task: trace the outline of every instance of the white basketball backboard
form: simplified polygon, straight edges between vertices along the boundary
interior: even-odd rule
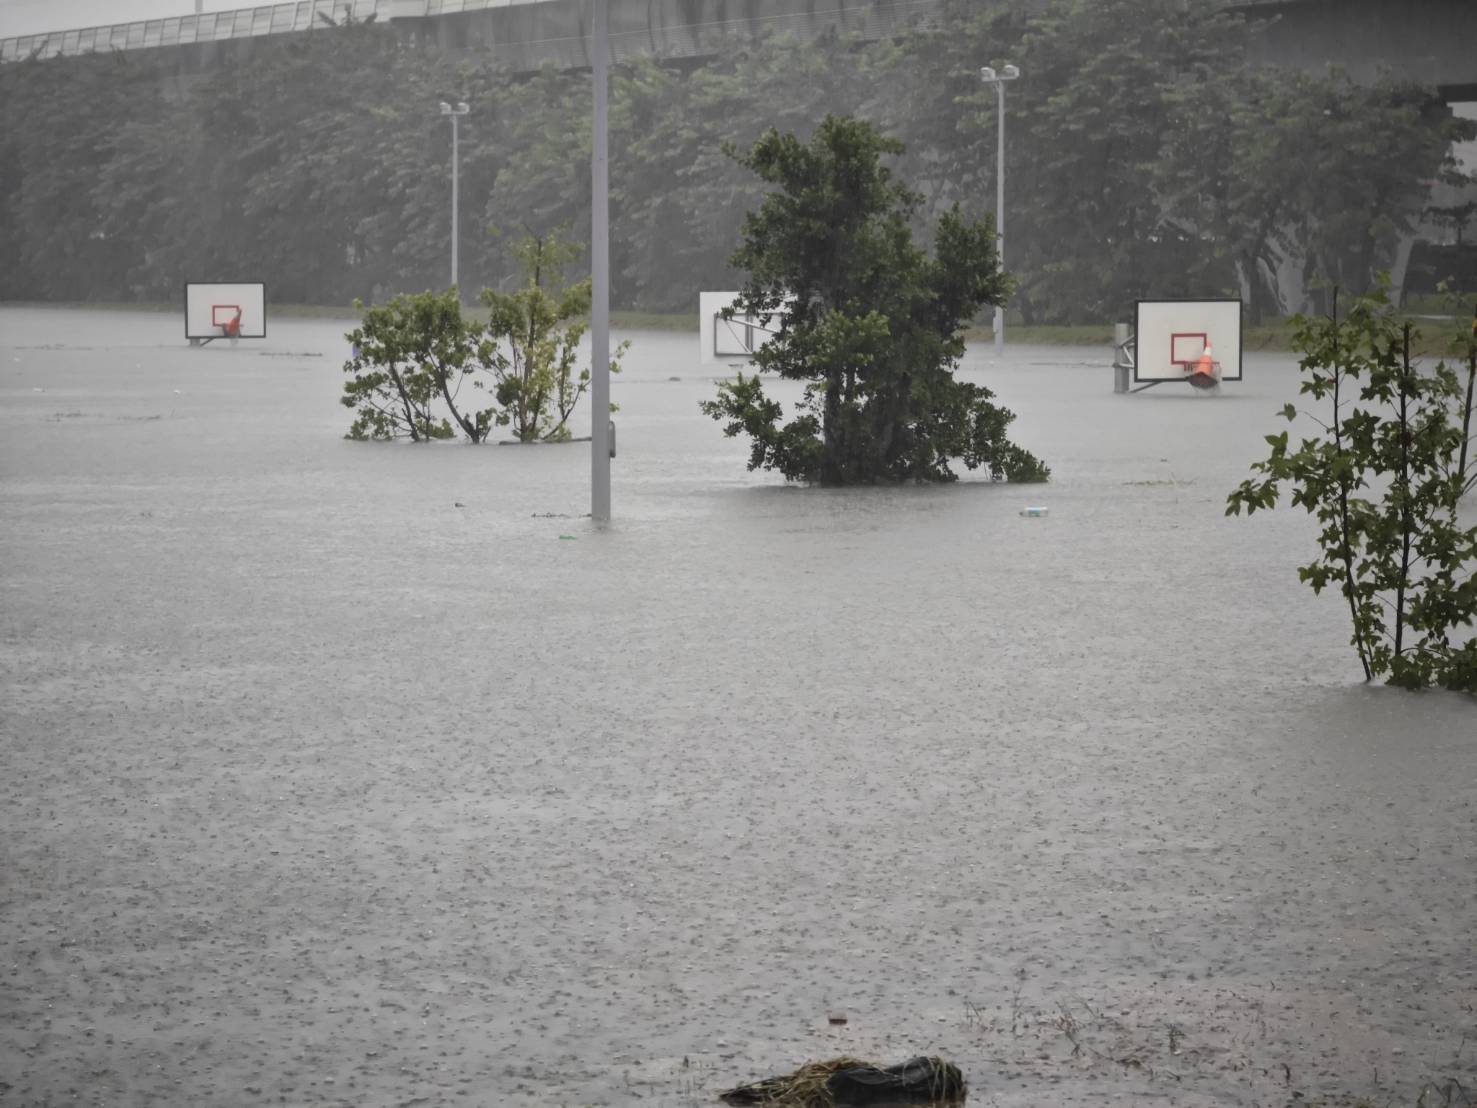
[[[231,337],[233,320],[239,315],[239,338],[262,338],[266,336],[265,287],[263,283],[190,283],[185,286],[185,323],[186,339],[201,340]]]
[[[722,319],[723,310],[734,305],[739,297],[739,292],[700,292],[700,332],[701,360],[703,364],[743,364],[750,361],[754,352],[772,336],[779,323],[778,317],[770,316],[761,319],[747,315],[736,315],[731,319]]]
[[[1208,349],[1218,369],[1217,378],[1225,382],[1242,380],[1242,308],[1240,299],[1195,299],[1185,300],[1138,301],[1136,313],[1134,381],[1141,382],[1187,381]]]

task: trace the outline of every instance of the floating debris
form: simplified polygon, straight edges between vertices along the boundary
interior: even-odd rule
[[[788,1108],[856,1108],[885,1105],[955,1106],[964,1104],[968,1089],[959,1068],[936,1057],[916,1057],[898,1065],[883,1068],[853,1057],[843,1056],[826,1061],[809,1063],[789,1074],[738,1087],[719,1094],[719,1099],[730,1105],[770,1105]]]

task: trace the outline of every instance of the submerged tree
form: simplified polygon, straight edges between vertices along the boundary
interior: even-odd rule
[[[1265,437],[1271,448],[1268,458],[1251,466],[1259,476],[1244,482],[1228,497],[1227,515],[1274,507],[1284,483],[1292,486],[1292,502],[1318,518],[1320,555],[1297,572],[1316,592],[1336,583],[1349,607],[1353,644],[1367,680],[1380,676],[1402,688],[1443,687],[1477,693],[1477,571],[1477,526],[1462,523],[1460,501],[1473,484],[1466,448],[1473,400],[1470,382],[1477,369],[1477,335],[1466,351],[1470,369],[1465,387],[1458,371],[1444,362],[1429,370],[1411,360],[1414,326],[1390,313],[1384,292],[1359,299],[1345,317],[1339,318],[1337,296],[1329,317],[1299,320],[1294,342],[1303,353],[1301,393],[1317,405],[1304,413],[1290,403],[1281,412],[1290,421],[1306,415],[1322,432],[1292,447],[1287,431]]]
[[[484,289],[480,298],[491,314],[486,325],[464,315],[457,290],[398,296],[383,305],[364,308],[361,325],[346,336],[353,348],[341,402],[357,413],[347,437],[358,440],[408,438],[417,442],[454,437],[459,430],[472,444],[486,442],[497,426],[509,426],[519,442],[569,440],[568,422],[591,382],[591,368],[577,365],[591,294],[589,279],[566,288],[563,271],[581,249],[551,236],[526,238],[516,249],[526,268],[526,284],[511,294]],[[611,360],[611,372],[619,372],[619,358],[629,343],[620,344]],[[481,406],[470,397],[490,395],[494,402]]]
[[[968,222],[955,207],[942,216],[935,227],[933,257],[915,244],[908,225],[920,202],[918,194],[893,180],[881,157],[900,153],[903,147],[863,121],[827,116],[809,144],[771,129],[747,153],[728,152],[776,190],[745,220],[744,239],[733,263],[750,274],[736,311],[779,320],[778,333],[753,356],[758,372],[720,385],[717,399],[702,404],[703,412],[724,423],[725,435],[749,434],[752,444],[749,467],[779,470],[786,478],[835,485],[904,480],[953,481],[952,459],[1011,480],[1045,480],[1048,468],[1005,436],[1014,414],[994,404],[989,389],[953,377],[964,348],[963,326],[982,306],[1001,303],[1010,284],[998,266],[992,221]],[[783,424],[783,405],[765,395],[760,373],[806,383],[794,418]]]
[[[479,367],[487,349],[481,326],[463,316],[457,291],[398,296],[386,304],[364,308],[361,326],[348,334],[354,353],[343,369],[351,375],[340,401],[357,413],[347,438],[384,440],[405,436],[417,442],[455,437],[457,427],[474,443],[484,441],[494,427],[496,412],[491,406],[479,411],[463,411],[459,404],[461,387]],[[452,420],[435,415],[436,401],[444,402]]]
[[[482,358],[494,377],[495,398],[501,407],[496,423],[509,427],[519,442],[568,440],[568,422],[591,379],[590,367],[576,368],[580,341],[588,328],[583,321],[591,307],[591,281],[587,279],[566,288],[563,269],[579,255],[581,249],[552,235],[527,237],[514,249],[525,271],[525,284],[512,294],[485,289],[480,299],[491,311]],[[611,373],[619,372],[619,356],[628,344],[620,345],[610,360]]]

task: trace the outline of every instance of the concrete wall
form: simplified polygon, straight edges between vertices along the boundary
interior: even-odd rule
[[[938,0],[612,0],[610,12],[611,51],[617,60],[635,56],[689,57],[717,54],[764,32],[791,33],[804,42],[830,32],[876,38],[901,30],[935,10]],[[476,50],[514,68],[536,68],[547,63],[562,67],[589,66],[588,4],[581,0],[550,0],[544,2],[438,16],[396,18],[392,25],[397,34],[447,50]]]
[[[900,31],[936,10],[939,0],[611,0],[610,24],[612,51],[617,60],[635,56],[686,57],[708,56],[739,48],[744,41],[768,32],[789,33],[804,42],[832,32],[874,39]],[[379,13],[378,24],[408,43],[452,51],[475,51],[517,70],[532,70],[548,64],[563,68],[587,68],[590,32],[587,0],[542,0],[433,16],[397,14],[392,20]],[[274,50],[282,34],[254,34],[204,41],[129,48],[140,55],[155,54],[175,69],[176,80],[185,81],[224,62],[246,64],[258,50]],[[425,5],[403,4],[391,10],[403,13]]]
[[[1451,102],[1477,100],[1477,0],[1246,0],[1237,7],[1264,25],[1256,46],[1257,56],[1268,63],[1311,69],[1339,64],[1357,78],[1370,78],[1384,67],[1396,76],[1436,84]],[[763,31],[777,31],[808,40],[833,31],[875,39],[934,15],[941,0],[611,0],[612,47],[617,59],[638,55],[685,57],[718,54]],[[424,0],[351,0],[408,42],[483,53],[519,70],[548,64],[569,68],[588,66],[587,0],[541,0],[505,4],[474,11],[427,16]],[[226,60],[247,60],[272,37],[255,34],[141,49],[159,52],[174,60],[183,78]],[[110,42],[148,41],[142,34],[105,37]],[[11,39],[2,44],[9,47],[31,41]],[[184,23],[191,17],[149,23]],[[1043,0],[1015,0],[1036,7]]]
[[[1340,64],[1354,77],[1368,79],[1385,67],[1395,76],[1437,85],[1450,100],[1477,99],[1477,0],[1259,0],[1238,5],[1250,17],[1264,25],[1257,39],[1257,56],[1268,63],[1311,69]],[[618,59],[640,54],[678,57],[711,54],[732,47],[733,41],[772,29],[809,39],[833,31],[880,38],[933,15],[939,0],[611,0],[612,49]],[[589,65],[586,0],[548,0],[451,15],[394,18],[396,32],[450,50],[468,49],[489,53],[512,66],[533,68],[546,63],[572,67]],[[1025,7],[1038,7],[1042,0],[1016,0]]]

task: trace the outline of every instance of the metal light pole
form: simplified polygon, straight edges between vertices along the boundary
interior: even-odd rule
[[[458,102],[454,107],[446,102],[441,102],[439,106],[441,115],[450,118],[452,129],[452,199],[451,230],[451,286],[459,290],[459,245],[458,241],[459,215],[459,135],[458,126],[460,118],[469,114],[470,109],[466,102]]]
[[[609,291],[608,73],[609,53],[608,0],[592,0],[594,7],[592,54],[593,84],[592,205],[591,256],[592,278],[591,332],[592,350],[591,414],[592,422],[592,520],[600,524],[611,517],[610,454]]]
[[[1005,177],[1005,82],[1016,79],[1021,75],[1018,66],[1006,64],[998,74],[993,67],[985,66],[980,69],[981,80],[986,84],[994,86],[997,92],[998,111],[997,128],[997,201],[996,220],[997,242],[997,264],[1003,271],[1004,261],[1004,199]],[[1004,351],[1004,315],[1003,306],[996,305],[994,318],[995,348],[998,354]]]

